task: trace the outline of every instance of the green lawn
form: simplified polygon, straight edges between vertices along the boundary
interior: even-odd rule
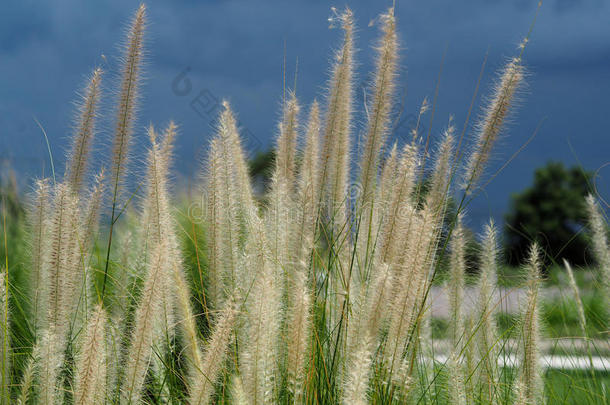
[[[558,370],[549,370],[546,374],[546,390],[549,401],[548,404],[559,404],[574,405],[595,404],[606,405],[610,403],[610,373],[598,373],[593,376],[587,372],[566,372]]]
[[[548,400],[547,404],[552,405],[558,404],[567,405],[607,405],[609,400],[610,376],[609,372],[592,375],[588,372],[549,370],[545,373],[544,388]],[[418,402],[422,404],[449,404],[447,397],[448,378],[445,369],[437,369],[436,375],[427,377],[419,376],[426,379],[428,390],[425,395],[421,392],[412,393]],[[512,397],[512,385],[514,369],[504,368],[500,380],[500,384],[497,388],[497,395],[509,402]]]

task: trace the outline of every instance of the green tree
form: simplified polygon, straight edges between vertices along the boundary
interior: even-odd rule
[[[537,240],[547,253],[547,261],[565,258],[575,264],[583,264],[589,262],[590,258],[587,246],[586,233],[580,232],[586,224],[585,196],[588,194],[590,181],[592,174],[577,167],[566,168],[561,162],[551,162],[535,171],[533,185],[520,193],[513,194],[511,207],[505,221],[505,236],[507,261],[514,265],[522,263],[532,241]]]

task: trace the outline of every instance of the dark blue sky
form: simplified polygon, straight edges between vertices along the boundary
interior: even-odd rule
[[[372,65],[372,42],[379,30],[368,23],[391,5],[391,1],[148,1],[149,15],[146,72],[136,138],[144,139],[144,126],[150,122],[160,126],[173,118],[180,126],[177,169],[186,176],[198,172],[205,145],[212,134],[212,115],[198,115],[189,104],[198,96],[230,99],[244,128],[264,149],[273,143],[282,91],[282,61],[286,42],[289,77],[293,75],[298,56],[298,95],[304,105],[323,96],[332,49],[340,44],[340,31],[327,29],[331,6],[353,8],[358,25],[358,83],[365,83]],[[510,194],[530,184],[534,168],[553,159],[595,170],[610,160],[610,5],[602,0],[546,0],[541,10],[524,60],[528,70],[527,85],[515,114],[498,146],[493,165],[497,168],[529,138],[540,121],[545,120],[537,136],[469,208],[473,226],[491,216],[500,221],[507,207]],[[120,0],[89,2],[70,0],[42,1],[4,0],[0,6],[0,159],[8,159],[20,171],[40,176],[44,164],[47,174],[49,169],[45,142],[32,117],[37,117],[47,130],[58,166],[70,131],[75,95],[95,65],[105,69],[105,117],[110,116],[113,84],[117,68],[118,47],[128,22],[139,2]],[[452,113],[461,129],[485,53],[490,51],[480,94],[487,94],[496,71],[509,57],[514,55],[534,16],[537,0],[408,1],[397,1],[397,13],[402,46],[401,92],[406,89],[404,118],[415,114],[424,96],[432,97],[444,50],[446,54],[432,133],[436,138]],[[172,81],[187,68],[192,90],[181,97],[172,90]],[[96,149],[105,154],[111,120],[103,119]],[[610,200],[609,166],[599,180],[602,193]],[[407,124],[393,135],[399,139],[406,130]],[[362,96],[356,108],[362,110]]]

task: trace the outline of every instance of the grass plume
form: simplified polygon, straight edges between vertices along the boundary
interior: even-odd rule
[[[514,103],[515,94],[524,80],[524,71],[521,58],[520,56],[508,62],[499,75],[499,79],[497,83],[490,99],[485,108],[481,119],[477,126],[475,145],[470,155],[467,160],[463,183],[463,187],[467,190],[472,190],[480,177],[485,166],[490,158],[492,149],[505,123],[511,107]]]
[[[79,107],[79,117],[72,143],[71,151],[68,155],[68,164],[66,174],[67,181],[72,187],[74,191],[78,192],[81,188],[84,177],[86,175],[87,163],[91,146],[95,132],[95,123],[97,116],[97,109],[100,97],[102,70],[96,67],[86,88],[84,93],[82,103]]]
[[[540,253],[538,245],[535,243],[531,246],[527,266],[527,298],[524,304],[524,310],[522,330],[522,352],[521,367],[518,388],[523,391],[517,393],[517,397],[522,396],[525,404],[532,405],[539,403],[542,397],[542,380],[540,358],[540,310],[539,306],[540,260]]]
[[[76,383],[74,399],[74,404],[81,405],[87,405],[99,403],[105,400],[106,390],[106,364],[107,364],[105,343],[106,331],[106,315],[102,306],[98,304],[94,309],[87,325],[85,334],[77,363]]]
[[[607,304],[610,304],[610,247],[607,236],[607,223],[604,219],[593,196],[589,195],[586,199],[586,203],[588,214],[590,227],[592,232],[593,252],[600,270],[599,274],[600,284],[605,291],[604,295]]]
[[[143,40],[146,17],[146,5],[141,4],[134,16],[129,32],[123,58],[122,75],[118,98],[116,122],[115,126],[112,151],[112,168],[111,175],[112,201],[112,210],[110,218],[110,228],[108,240],[106,260],[102,290],[102,298],[104,295],[108,274],[113,232],[114,228],[116,211],[127,163],[129,148],[133,131],[138,98],[139,82],[143,49]]]

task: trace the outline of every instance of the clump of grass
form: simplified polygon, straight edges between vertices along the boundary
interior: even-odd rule
[[[108,187],[101,172],[89,186],[87,165],[99,100],[101,71],[95,69],[84,96],[64,178],[54,183],[44,178],[36,183],[28,216],[32,312],[28,316],[34,338],[24,367],[13,377],[11,359],[17,347],[9,338],[11,311],[18,311],[8,305],[9,273],[2,273],[0,296],[2,311],[1,402],[48,403],[339,404],[449,402],[455,404],[540,403],[544,397],[540,356],[540,254],[536,244],[532,247],[520,335],[521,353],[517,371],[507,371],[500,362],[511,342],[497,325],[497,240],[493,223],[486,228],[482,245],[475,311],[468,316],[464,308],[466,269],[465,207],[484,170],[523,79],[522,53],[508,62],[477,127],[469,157],[462,161],[461,141],[457,143],[452,119],[433,147],[424,146],[416,129],[410,142],[388,148],[399,59],[398,24],[392,8],[378,18],[381,27],[360,156],[352,159],[357,107],[353,101],[356,19],[351,10],[333,11],[332,24],[343,29],[343,42],[334,57],[326,102],[304,107],[293,90],[284,99],[272,179],[267,196],[255,199],[234,111],[225,101],[203,169],[204,222],[182,230],[174,203],[170,176],[177,126],[171,122],[160,136],[151,124],[142,192],[137,192],[138,208],[121,198],[136,115],[146,10],[142,5],[136,12],[129,31],[120,81]],[[448,285],[452,318],[448,328],[450,348],[445,361],[439,360],[432,331],[430,290],[446,251],[445,242],[450,248]],[[602,216],[590,197],[589,206],[598,262],[606,269],[609,255]],[[111,203],[106,250],[96,249],[95,240],[107,193]],[[358,178],[360,193],[353,197],[347,184]],[[113,252],[112,239],[119,232],[122,250]],[[450,215],[449,199],[462,201]],[[580,323],[586,334],[585,310],[579,311]],[[429,107],[425,100],[419,112],[421,118]],[[299,115],[302,109],[309,111],[305,120]]]

